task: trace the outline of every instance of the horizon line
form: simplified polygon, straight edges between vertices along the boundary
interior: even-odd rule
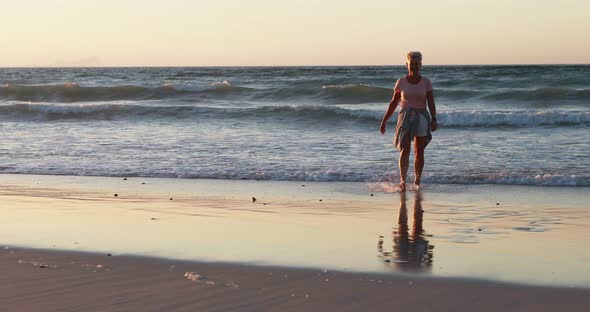
[[[148,67],[155,68],[210,68],[235,67],[262,67],[260,68],[267,67],[405,67],[405,64],[356,64],[354,65],[124,65],[102,66],[89,65],[87,66],[20,66],[0,66],[1,69],[14,68],[144,68]],[[485,64],[430,64],[424,65],[424,67],[435,66],[439,67],[450,66],[588,66],[590,63],[496,63],[498,64],[490,63]]]

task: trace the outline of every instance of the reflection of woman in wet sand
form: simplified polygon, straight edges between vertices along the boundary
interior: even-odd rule
[[[406,177],[409,165],[409,158],[412,141],[414,145],[414,173],[415,177],[414,185],[417,190],[420,186],[422,173],[424,165],[424,150],[432,138],[431,131],[436,131],[437,125],[436,112],[431,81],[427,78],[420,75],[420,71],[422,63],[422,56],[420,52],[408,52],[406,64],[409,74],[397,80],[394,89],[394,93],[380,126],[380,133],[385,134],[387,120],[391,117],[399,104],[401,108],[399,113],[394,141],[395,146],[400,152],[399,164],[400,176],[399,189],[406,191]]]
[[[416,270],[420,271],[429,269],[432,265],[433,259],[433,247],[425,238],[423,227],[422,194],[418,191],[415,196],[414,207],[414,214],[413,227],[410,235],[409,233],[407,207],[406,206],[406,196],[405,192],[400,192],[400,206],[398,224],[398,230],[393,232],[393,253],[384,251],[383,246],[383,238],[381,237],[378,244],[379,257],[383,259],[385,263],[391,263],[395,264],[397,268],[404,270]]]

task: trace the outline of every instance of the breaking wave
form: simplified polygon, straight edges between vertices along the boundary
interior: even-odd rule
[[[268,118],[301,120],[377,122],[381,120],[384,112],[370,109],[352,109],[330,106],[317,105],[313,106],[282,105],[278,106],[244,107],[232,107],[222,108],[218,107],[170,105],[145,105],[110,103],[84,104],[58,104],[46,103],[40,104],[16,103],[5,105],[0,105],[0,118],[6,120],[43,120],[78,119],[93,120],[116,119],[167,118],[176,118],[180,119],[193,118],[230,118],[241,119]],[[590,124],[590,112],[578,111],[444,111],[438,113],[438,122],[441,127],[531,127],[548,125],[559,126],[567,126],[586,125]],[[393,116],[392,121],[397,117]]]
[[[4,100],[61,103],[84,102],[125,100],[136,100],[134,101],[165,99],[199,95],[205,96],[210,95],[226,95],[234,93],[241,93],[250,89],[249,88],[233,86],[225,81],[203,87],[183,86],[165,85],[154,87],[148,87],[131,85],[111,86],[81,86],[75,83],[69,83],[57,85],[13,85],[11,84],[0,86],[0,99]]]
[[[234,85],[226,80],[200,86],[185,84],[168,84],[157,86],[120,85],[112,86],[81,86],[75,83],[71,83],[48,85],[26,85],[10,84],[0,85],[0,100],[10,101],[62,103],[107,101],[127,100],[132,101],[176,99],[186,99],[196,102],[207,99],[246,100],[257,102],[279,102],[305,100],[310,100],[318,103],[337,104],[386,103],[392,98],[392,88],[366,85],[362,84],[304,84],[298,83],[291,85],[287,84],[279,87],[247,87]],[[446,101],[458,101],[473,100],[508,104],[523,103],[556,104],[573,102],[582,105],[590,105],[590,89],[580,89],[556,87],[545,87],[529,90],[509,89],[485,90],[469,89],[435,88],[435,96]]]

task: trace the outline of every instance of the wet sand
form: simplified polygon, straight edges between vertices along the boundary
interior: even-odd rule
[[[0,306],[3,311],[384,311],[399,310],[424,311],[586,311],[590,290],[582,289],[520,286],[479,281],[414,277],[301,269],[225,264],[197,263],[134,257],[11,248],[0,250]]]
[[[590,251],[581,247],[590,239],[587,188],[558,188],[499,186],[426,185],[421,192],[398,193],[388,184],[200,180],[0,175],[0,208],[0,247],[2,279],[0,304],[10,310],[89,311],[264,310],[389,310],[395,307],[420,311],[505,310],[516,311],[555,310],[559,307],[579,312],[590,289]],[[192,281],[184,276],[188,272],[206,276]]]

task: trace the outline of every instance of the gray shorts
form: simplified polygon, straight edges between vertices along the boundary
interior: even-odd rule
[[[430,126],[430,125],[427,118],[422,114],[416,114],[416,118],[417,116],[419,118],[417,127],[417,131],[415,135],[415,136],[422,137],[426,137],[428,134],[428,130]],[[398,116],[398,123],[400,123],[401,122],[400,117],[402,116]]]
[[[418,124],[416,136],[423,137],[427,136],[428,132],[428,127],[430,126],[426,117],[422,114],[418,114],[419,116],[419,122]]]

